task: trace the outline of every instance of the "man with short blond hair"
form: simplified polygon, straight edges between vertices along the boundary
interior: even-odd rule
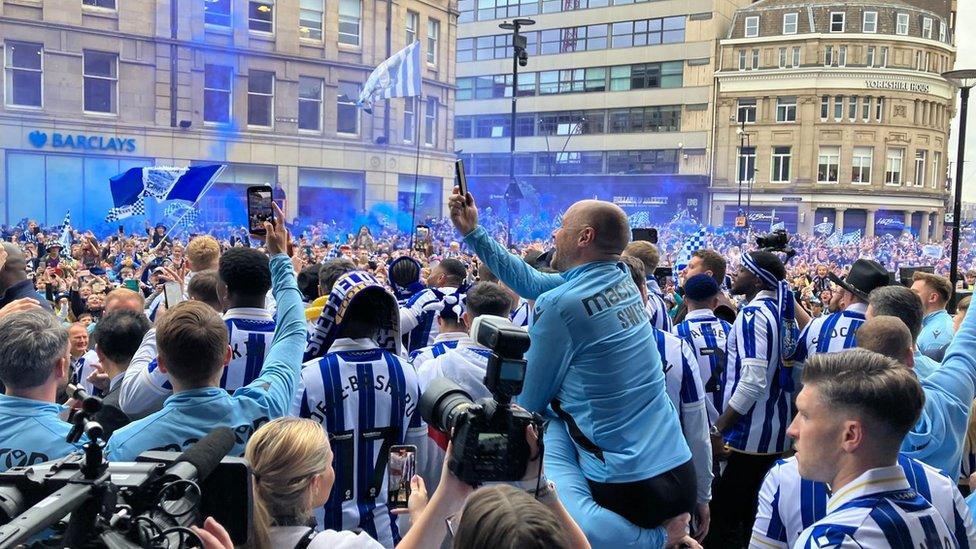
[[[218,262],[220,254],[220,246],[216,239],[210,236],[199,236],[190,241],[186,249],[186,256],[189,263],[190,271],[195,272],[210,269],[214,269],[218,268]]]
[[[940,363],[954,334],[952,317],[948,314],[946,307],[953,293],[950,281],[943,277],[931,273],[915,272],[913,276],[912,290],[918,294],[922,301],[925,316],[922,322],[922,329],[918,337],[917,346],[921,353]]]
[[[672,326],[668,304],[664,300],[663,295],[654,273],[660,263],[660,253],[656,245],[646,241],[632,241],[625,247],[622,256],[629,256],[640,260],[643,265],[645,274],[645,284],[647,291],[647,298],[646,308],[653,327],[664,332],[671,332]]]

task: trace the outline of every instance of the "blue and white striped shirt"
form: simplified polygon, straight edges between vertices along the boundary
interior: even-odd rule
[[[718,410],[722,408],[723,395],[718,384],[727,364],[727,339],[732,327],[728,322],[718,319],[710,309],[688,311],[684,321],[675,326],[674,333],[689,343],[698,363],[700,378],[708,395],[705,400],[710,423],[714,424],[719,416]],[[714,386],[710,386],[709,382],[714,377]]]
[[[512,311],[510,317],[511,320],[514,325],[520,327],[528,327],[530,323],[532,311],[532,307],[528,300],[521,297],[519,297],[517,306]]]
[[[828,486],[824,483],[801,479],[795,456],[785,460],[780,460],[771,468],[764,481],[759,496],[759,504],[750,547],[756,549],[771,547],[784,548],[791,546],[804,530],[825,517],[828,498]],[[947,476],[936,469],[904,455],[899,455],[898,462],[912,488],[935,508],[953,533],[953,538],[962,549],[969,549],[976,540],[976,528],[965,502],[955,483]]]
[[[653,277],[647,279],[646,283],[648,298],[646,308],[653,327],[664,332],[670,332],[673,328],[668,306],[664,300],[663,295],[657,282]]]
[[[386,506],[387,490],[386,466],[391,446],[422,443],[427,434],[417,407],[420,392],[414,368],[390,351],[378,348],[374,340],[340,338],[334,342],[328,355],[305,363],[292,411],[293,415],[318,420],[328,434],[333,455],[335,482],[326,505],[315,511],[319,528],[338,530],[360,529],[387,547],[393,547],[401,539],[396,516],[391,514]]]
[[[780,356],[780,332],[775,293],[770,291],[762,291],[739,312],[727,343],[728,360],[722,382],[723,396],[723,409],[730,407],[743,416],[725,432],[725,441],[735,450],[758,454],[783,453],[789,445],[785,432],[793,416],[793,389],[790,382],[790,371],[786,371]]]
[[[438,334],[433,345],[419,349],[410,353],[410,361],[417,372],[421,387],[424,390],[433,378],[429,377],[430,368],[429,363],[449,350],[457,347],[460,339],[467,337],[467,334],[463,332],[450,332]]]
[[[865,321],[867,305],[862,303],[856,303],[849,306],[843,311],[813,319],[801,332],[797,346],[792,358],[798,365],[804,363],[812,354],[838,352],[858,346],[855,335],[858,329]]]
[[[456,292],[457,288],[443,287],[436,290],[428,288],[421,291],[410,298],[404,306],[400,307],[399,316],[400,320],[399,327],[401,336],[404,340],[404,348],[406,352],[411,352],[432,345],[439,330],[435,320],[436,313],[432,311],[424,311],[425,307],[441,300],[443,295],[448,295]]]
[[[793,545],[794,549],[831,548],[840,547],[910,549],[950,549],[958,546],[952,531],[937,510],[916,491],[911,488],[902,467],[894,465],[868,470],[835,493],[826,503],[826,516],[803,531]]]
[[[692,454],[698,482],[697,487],[697,503],[705,503],[711,500],[712,466],[712,454],[708,420],[705,405],[705,395],[702,382],[698,372],[697,361],[689,343],[675,335],[654,329],[655,341],[664,366],[667,394],[678,412],[683,434]]]

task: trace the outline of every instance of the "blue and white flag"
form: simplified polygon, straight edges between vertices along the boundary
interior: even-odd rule
[[[58,242],[62,247],[60,255],[66,257],[70,257],[70,251],[72,242],[70,218],[70,210],[68,210],[63,221],[62,226],[61,234]]]
[[[841,231],[837,230],[832,233],[827,239],[825,243],[830,247],[837,247],[841,245]]]
[[[824,235],[828,235],[832,233],[834,229],[834,223],[824,222],[814,226],[814,230],[816,234]]]
[[[701,228],[698,232],[690,237],[685,243],[679,253],[675,261],[674,270],[675,273],[679,272],[685,268],[689,263],[693,253],[705,247],[706,243],[706,228]]]
[[[782,231],[786,231],[785,222],[781,221],[780,222],[773,224],[771,224],[770,229],[771,232],[779,230],[784,230]]]
[[[144,199],[149,196],[160,203],[170,201],[179,201],[187,205],[195,204],[213,183],[225,166],[219,165],[203,165],[183,168],[173,167],[154,167],[134,168],[110,178],[110,184],[114,207],[110,210],[106,218],[109,222],[145,213]]]
[[[930,257],[936,259],[941,259],[943,255],[944,251],[942,246],[933,244],[934,245],[927,245],[923,246],[923,256]]]
[[[373,102],[378,99],[387,99],[395,97],[413,97],[421,95],[422,73],[420,42],[415,41],[377,66],[365,82],[356,104],[371,114]]]
[[[846,245],[859,243],[862,237],[862,232],[859,228],[858,230],[848,233],[843,236],[843,243]]]

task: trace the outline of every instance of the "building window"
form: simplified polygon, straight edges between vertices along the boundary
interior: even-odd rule
[[[785,13],[783,20],[783,29],[782,33],[785,35],[789,35],[796,34],[798,30],[798,13]]]
[[[321,132],[322,109],[323,79],[301,76],[299,78],[299,115],[298,126],[300,130],[305,130],[317,132]]]
[[[796,122],[796,111],[797,109],[796,96],[790,97],[781,97],[777,99],[777,122]]]
[[[830,17],[830,32],[845,32],[845,26],[846,14],[843,12],[831,12]]]
[[[360,46],[360,40],[361,6],[360,0],[339,0],[339,18],[338,43],[354,46]],[[357,124],[357,133],[358,131],[358,122]]]
[[[872,98],[867,96],[863,98],[862,109],[862,122],[869,122],[870,120],[871,110]]]
[[[909,28],[909,14],[905,13],[898,13],[896,21],[896,35],[907,35]]]
[[[434,97],[428,97],[425,112],[424,137],[425,144],[429,146],[435,146],[437,139],[438,105],[438,99]]]
[[[249,0],[248,17],[248,28],[253,31],[268,33],[273,33],[274,19],[274,0]]]
[[[857,120],[858,108],[858,96],[851,96],[848,100],[849,104],[849,108],[848,117],[851,122],[855,122]]]
[[[887,153],[886,164],[885,183],[888,185],[900,185],[902,181],[903,160],[904,154],[904,149],[888,149]]]
[[[95,52],[86,50],[83,54],[84,106],[84,111],[96,113],[117,113],[118,78],[118,55],[114,53]]]
[[[408,10],[406,15],[405,32],[405,44],[409,45],[416,41],[419,24],[419,14],[416,12]],[[458,40],[458,49],[460,53],[460,44],[461,40]],[[462,60],[459,52],[458,61]],[[466,39],[470,42],[474,41],[471,39]],[[469,61],[473,59],[465,59]]]
[[[426,55],[427,63],[431,65],[437,65],[437,58],[439,39],[440,24],[438,20],[432,19],[428,19],[427,40],[427,50]]]
[[[944,174],[941,170],[941,163],[942,153],[939,151],[933,151],[932,174],[931,184],[932,188],[939,188],[943,184],[941,180]]]
[[[415,124],[416,120],[416,106],[417,98],[413,97],[406,97],[404,100],[404,117],[402,133],[404,143],[413,143],[416,128]],[[470,137],[473,121],[467,118],[467,128],[465,133],[465,129],[462,125],[460,116],[456,121],[456,137]]]
[[[83,5],[88,6],[101,8],[105,9],[116,10],[116,5],[115,0],[83,0]]]
[[[232,19],[231,12],[231,0],[204,0],[204,20],[205,24],[224,27],[230,27]]]
[[[755,176],[756,158],[756,147],[740,147],[739,151],[737,171],[738,173],[738,182],[741,183],[753,180]]]
[[[840,146],[821,146],[819,150],[818,163],[818,183],[838,183],[839,179],[839,170]]]
[[[828,118],[829,112],[829,96],[824,95],[821,99],[821,104],[820,117],[823,122]]]
[[[779,183],[789,182],[791,173],[791,147],[774,147],[772,158],[772,170],[771,181]]]
[[[933,35],[933,19],[929,17],[922,17],[922,36],[927,39],[931,39]]]
[[[39,44],[7,41],[5,45],[5,91],[6,105],[24,107],[43,107],[42,93],[43,71],[43,46]]]
[[[746,62],[747,58],[747,54],[745,50],[740,50],[738,53],[738,70],[743,71],[747,68]]]
[[[840,122],[843,120],[844,110],[844,96],[835,96],[834,101],[834,119],[836,122]]]
[[[271,128],[274,117],[273,106],[275,76],[273,72],[252,70],[248,75],[248,87],[247,124],[251,126]]]
[[[876,48],[873,46],[868,46],[866,52],[866,67],[875,67],[876,57]]]
[[[916,51],[915,52],[915,70],[921,71],[923,63],[922,62],[922,52],[918,50]]]
[[[852,166],[852,177],[851,182],[855,184],[871,184],[871,174],[873,162],[873,148],[869,147],[855,147],[853,151]]]
[[[751,16],[745,18],[745,37],[759,37],[759,16]]]
[[[940,21],[939,26],[939,41],[945,43],[947,40],[947,29],[945,23]]]
[[[686,17],[682,16],[674,17],[618,22],[611,25],[612,38],[611,43],[613,48],[642,46],[684,42]]]
[[[824,62],[824,66],[830,66],[834,64],[834,57],[833,46],[829,45],[825,46]]]
[[[339,81],[337,93],[337,132],[341,134],[358,135],[360,130],[360,117],[359,110],[356,104],[360,91],[360,85],[356,83],[344,82]]]
[[[885,46],[881,46],[881,52],[880,67],[882,68],[887,67],[888,61],[888,56],[889,48]]]
[[[757,48],[752,50],[752,60],[751,69],[758,69],[760,66],[760,50]]]
[[[924,187],[926,182],[927,166],[926,168],[927,156],[927,150],[917,150],[915,160],[915,176],[914,185],[917,187]]]
[[[457,117],[455,120],[455,139],[471,138],[474,125],[473,117]],[[404,142],[408,143],[412,142],[412,136],[408,137],[407,129],[408,131],[407,123],[413,124],[413,114],[414,114],[412,102],[413,98],[405,98],[410,105],[405,105]],[[409,111],[411,118],[406,118]],[[412,110],[407,111],[408,108]]]
[[[753,123],[756,121],[757,107],[756,99],[739,99],[737,107],[737,116],[736,121],[739,123]]]
[[[797,46],[792,48],[792,66],[795,68],[800,66],[801,62],[801,48]]]
[[[876,111],[875,116],[876,121],[880,123],[882,120],[884,108],[884,104],[885,98],[880,96],[877,100],[875,107]]]
[[[324,9],[323,0],[300,0],[299,25],[299,37],[319,41],[323,40],[323,31]]]
[[[847,58],[847,46],[840,46],[838,53],[838,67],[845,67]]]
[[[865,11],[863,14],[862,33],[877,33],[877,20],[878,14],[874,11]]]
[[[779,68],[787,68],[787,48],[783,47],[779,49]]]
[[[229,123],[231,119],[232,91],[232,67],[206,64],[204,68],[204,121],[212,123]]]

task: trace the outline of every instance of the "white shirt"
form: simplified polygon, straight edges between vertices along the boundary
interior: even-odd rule
[[[324,530],[317,533],[308,546],[309,549],[379,549],[384,546],[363,532],[356,533],[347,531]],[[302,526],[288,526],[286,527],[271,527],[269,534],[272,547],[279,549],[293,549],[308,533],[309,528]]]

